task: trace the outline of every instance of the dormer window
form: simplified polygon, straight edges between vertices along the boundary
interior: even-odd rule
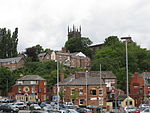
[[[23,84],[23,81],[18,81],[18,84]]]

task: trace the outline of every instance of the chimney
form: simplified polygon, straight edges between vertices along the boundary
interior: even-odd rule
[[[85,73],[87,72],[75,72],[75,79],[77,79],[81,77],[85,77]]]
[[[63,82],[64,80],[64,72],[61,72],[60,75],[60,82]]]
[[[135,72],[134,75],[134,77],[138,77],[138,72]]]

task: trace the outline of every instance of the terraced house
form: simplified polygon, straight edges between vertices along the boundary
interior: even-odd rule
[[[110,87],[111,85],[110,81],[108,84],[108,80],[105,79],[108,77],[108,79],[112,79],[112,77],[109,78],[110,74],[114,76],[112,72],[102,72],[101,77],[100,76],[100,72],[92,72],[94,71],[88,72],[83,71],[81,72],[77,72],[73,75],[65,79],[63,74],[60,75],[60,78],[61,82],[59,84],[59,89],[61,100],[61,101],[65,102],[69,102],[70,101],[77,105],[81,106],[94,105],[102,107],[106,107],[106,87]],[[57,93],[57,86],[56,84],[53,88],[53,92],[55,96]],[[115,80],[115,78],[113,82],[114,84]]]
[[[0,67],[6,67],[10,69],[11,70],[15,70],[19,68],[23,67],[25,62],[24,57],[20,56],[22,57],[18,57],[10,58],[0,59]]]

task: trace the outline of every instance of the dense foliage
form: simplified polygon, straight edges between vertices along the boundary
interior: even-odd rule
[[[90,57],[91,57],[92,51],[87,47],[92,44],[92,41],[88,38],[82,37],[78,38],[80,37],[72,37],[74,38],[70,38],[65,44],[65,48],[69,50],[71,53],[76,52],[82,52],[86,55]]]
[[[0,58],[5,58],[16,57],[17,55],[17,51],[18,37],[17,39],[18,35],[18,28],[16,28],[14,32],[11,34],[11,31],[8,29],[7,31],[6,28],[0,28]]]
[[[15,78],[15,74],[14,76],[13,74],[9,69],[5,68],[0,68],[0,91],[2,91],[0,94],[2,95],[6,95],[10,89],[13,84],[14,84],[16,76]]]
[[[118,82],[118,88],[125,90],[124,84],[125,86],[126,82],[126,56],[125,47],[125,43],[120,41],[119,40],[116,36],[111,36],[107,38],[106,37],[103,48],[97,51],[93,62],[92,65],[92,70],[99,70],[99,66],[101,63],[102,67],[102,70],[105,71],[111,71],[117,76]],[[150,71],[150,51],[142,48],[139,47],[141,46],[137,46],[136,43],[133,42],[129,43],[128,44],[128,54],[129,72],[129,79],[134,72],[139,72]]]

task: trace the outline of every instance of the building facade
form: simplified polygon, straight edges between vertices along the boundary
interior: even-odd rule
[[[63,92],[64,95],[60,97],[63,102],[68,102],[70,101],[77,105],[81,106],[94,105],[106,108],[106,93],[107,95],[106,89],[107,83],[106,85],[103,78],[105,78],[105,80],[107,76],[104,77],[104,75],[108,74],[110,72],[102,72],[102,77],[100,77],[100,73],[99,72],[97,76],[97,74],[93,72],[88,72],[82,71],[84,72],[77,72],[73,75],[65,79],[63,74],[60,75],[60,78],[61,82],[59,84],[59,92]],[[53,89],[54,96],[55,95],[57,94],[57,89],[56,84]]]
[[[9,96],[13,99],[14,99],[22,101],[45,101],[47,98],[47,81],[38,75],[25,75],[27,76],[23,76],[17,80],[15,85],[12,86],[12,89],[10,93],[9,92]]]
[[[21,56],[21,57],[8,58],[4,59],[0,59],[0,67],[5,67],[10,69],[11,70],[15,70],[19,68],[23,67],[25,62],[24,57]]]

